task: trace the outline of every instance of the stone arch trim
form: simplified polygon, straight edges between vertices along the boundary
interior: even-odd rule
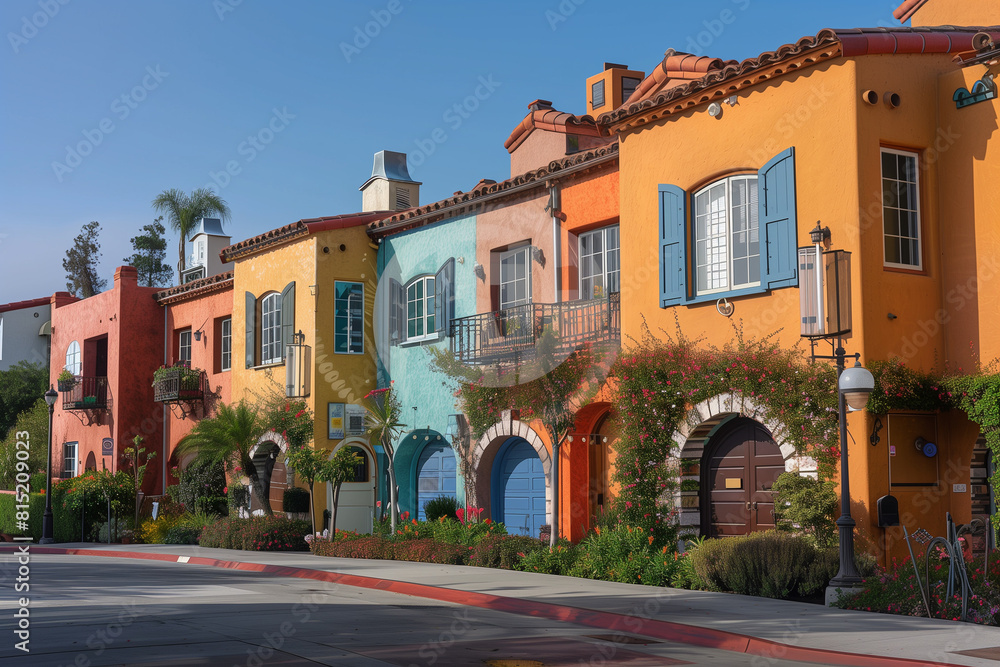
[[[248,456],[253,459],[262,445],[269,442],[277,445],[282,453],[287,453],[289,446],[287,439],[275,431],[272,430],[265,433],[259,437],[257,442],[251,449]]]
[[[489,514],[493,519],[488,482],[493,483],[490,478],[494,455],[504,441],[512,437],[521,437],[530,444],[541,460],[545,481],[545,494],[546,520],[551,526],[552,514],[551,505],[552,501],[551,480],[551,455],[540,435],[527,424],[511,417],[506,411],[502,419],[487,430],[476,444],[472,456],[472,478],[467,487],[475,491],[476,498],[466,500],[471,504],[487,509]]]

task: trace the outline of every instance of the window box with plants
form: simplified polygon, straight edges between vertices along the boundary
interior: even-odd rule
[[[66,392],[71,391],[76,385],[78,380],[76,376],[68,370],[63,370],[57,378],[57,384],[59,392]]]
[[[154,372],[153,380],[154,400],[158,402],[169,402],[195,400],[202,399],[204,395],[204,381],[205,375],[203,370],[185,365],[177,365],[169,367],[162,367]]]

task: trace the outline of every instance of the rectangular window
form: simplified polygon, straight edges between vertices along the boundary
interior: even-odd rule
[[[530,258],[530,246],[524,246],[519,248],[502,253],[500,259],[500,288],[499,309],[502,310],[531,303]]]
[[[407,339],[419,338],[436,332],[435,321],[435,277],[426,276],[417,279],[407,286],[406,290],[407,298]]]
[[[621,81],[622,83],[622,103],[625,103],[631,96],[641,83],[641,79],[634,77],[622,77]]]
[[[336,353],[347,354],[362,354],[364,350],[364,288],[362,283],[335,281],[335,297],[334,344]]]
[[[758,218],[757,176],[735,176],[714,183],[694,195],[694,231],[696,294],[703,294],[740,289],[760,284],[760,244]]]
[[[920,236],[918,157],[915,153],[883,148],[881,152],[881,167],[884,240],[884,266],[921,270],[922,266]]]
[[[281,326],[281,294],[271,293],[261,299],[261,364],[281,363],[283,357]]]
[[[61,478],[71,478],[76,476],[77,470],[77,452],[78,442],[68,442],[64,444],[63,466],[61,474]]]
[[[579,236],[580,276],[580,299],[605,298],[608,294],[620,291],[619,227],[615,225],[583,234]]]
[[[231,323],[231,318],[225,318],[221,323],[220,339],[221,351],[221,371],[227,371],[231,369],[232,339]]]
[[[178,333],[178,343],[177,362],[186,362],[190,364],[192,356],[191,354],[192,340],[192,333],[189,328]]]
[[[601,80],[592,84],[592,108],[596,109],[604,106],[605,102],[605,80]]]

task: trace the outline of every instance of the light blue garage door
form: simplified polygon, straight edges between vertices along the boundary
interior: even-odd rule
[[[443,444],[431,444],[424,448],[418,461],[417,470],[417,506],[418,520],[425,520],[424,504],[428,501],[440,496],[456,497],[456,461],[450,446]]]
[[[508,445],[502,455],[500,466],[500,481],[502,489],[502,519],[509,533],[538,537],[541,525],[545,524],[545,480],[542,464],[536,452],[528,442],[522,439],[517,439]]]

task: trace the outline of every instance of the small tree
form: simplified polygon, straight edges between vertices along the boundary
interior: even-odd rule
[[[326,451],[303,447],[296,449],[290,449],[286,454],[286,463],[295,473],[306,481],[309,494],[309,510],[313,535],[316,531],[314,504],[314,492],[313,487],[326,461]]]
[[[100,230],[100,224],[95,220],[83,226],[81,233],[74,239],[73,246],[66,252],[66,256],[63,260],[63,267],[67,274],[67,290],[74,295],[81,298],[87,298],[99,293],[106,288],[107,280],[99,277],[98,266],[100,259],[100,245],[97,240]]]
[[[138,529],[139,525],[140,503],[139,494],[149,461],[157,455],[153,452],[149,452],[141,445],[144,440],[143,436],[136,435],[133,440],[133,446],[125,448],[123,452],[131,473],[134,499],[134,515],[133,530]]]
[[[341,447],[331,459],[325,462],[316,480],[333,484],[333,498],[329,530],[331,540],[335,538],[336,532],[337,512],[342,484],[353,477],[357,466],[363,463],[363,459],[348,447]]]
[[[395,534],[397,518],[397,488],[394,469],[394,443],[406,425],[400,421],[400,405],[391,387],[371,391],[365,397],[367,432],[370,444],[373,439],[382,446],[388,459],[390,520],[392,534]]]
[[[160,216],[152,223],[142,227],[142,233],[130,239],[134,251],[131,256],[124,258],[124,262],[136,268],[138,273],[138,284],[142,286],[155,287],[159,286],[166,287],[172,283],[173,275],[173,268],[163,262],[166,256],[166,249],[165,228],[162,222],[164,216]]]
[[[41,398],[49,386],[49,369],[39,363],[31,363],[21,360],[4,371],[0,371],[0,438],[4,437],[22,413],[31,410]]]

